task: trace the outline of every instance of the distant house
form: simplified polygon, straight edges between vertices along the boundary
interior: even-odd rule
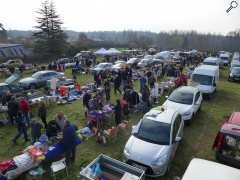
[[[26,57],[28,53],[24,46],[25,45],[19,44],[0,44],[0,60],[6,60],[14,58],[22,58]]]

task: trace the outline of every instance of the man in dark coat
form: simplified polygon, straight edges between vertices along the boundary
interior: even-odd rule
[[[76,141],[77,137],[76,132],[76,126],[72,125],[69,121],[67,121],[65,126],[63,130],[63,138],[61,142],[63,145],[65,152],[65,156],[67,165],[71,164],[69,163],[75,161],[76,147]]]
[[[17,113],[19,109],[18,103],[15,98],[16,97],[12,97],[8,104],[8,113],[9,119],[12,125],[13,125],[17,118]]]

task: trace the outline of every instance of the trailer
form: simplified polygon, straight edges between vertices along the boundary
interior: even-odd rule
[[[137,168],[109,157],[105,155],[101,154],[81,171],[80,174],[80,180],[97,180],[95,179],[102,180],[144,180],[144,170],[140,169]]]

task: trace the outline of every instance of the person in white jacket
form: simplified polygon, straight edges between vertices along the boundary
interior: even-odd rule
[[[157,103],[157,99],[159,96],[159,89],[158,84],[159,83],[155,82],[153,87],[151,88],[150,97],[151,95],[151,100],[152,104],[156,104]]]

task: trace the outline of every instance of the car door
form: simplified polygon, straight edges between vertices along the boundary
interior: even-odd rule
[[[200,107],[202,102],[202,98],[201,93],[199,90],[195,95],[194,102],[194,106],[193,104],[194,110],[195,115],[198,111]]]
[[[172,131],[172,143],[171,147],[172,145],[171,150],[172,150],[171,155],[172,160],[175,156],[177,149],[178,146],[180,142],[178,141],[176,141],[177,136],[178,138],[182,138],[183,136],[183,130],[184,124],[180,115],[177,115],[177,116],[173,124]]]

